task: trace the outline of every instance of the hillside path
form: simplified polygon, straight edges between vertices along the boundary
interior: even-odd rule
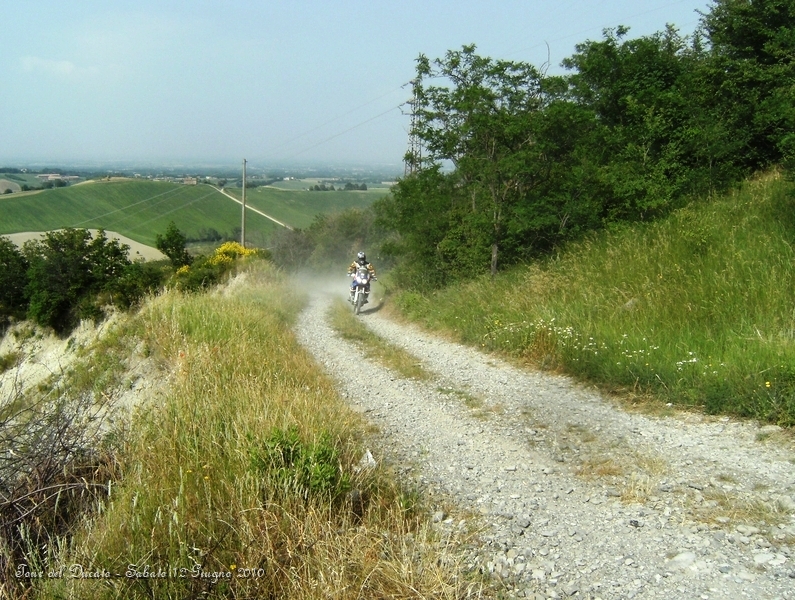
[[[374,333],[414,355],[435,378],[431,381],[408,380],[366,358],[355,345],[341,339],[327,323],[327,311],[335,298],[317,291],[298,321],[297,336],[338,383],[342,395],[380,430],[371,449],[376,460],[392,464],[407,484],[416,485],[437,505],[431,518],[445,534],[464,527],[480,528],[479,541],[463,557],[464,568],[489,573],[507,597],[545,598],[754,599],[795,598],[795,449],[790,438],[776,428],[690,414],[662,418],[627,412],[594,391],[565,377],[517,368],[497,358],[386,319],[375,307],[359,316]]]
[[[287,229],[292,230],[292,227],[261,211],[247,204],[246,209],[256,213]],[[236,198],[227,192],[222,188],[211,186],[223,195],[242,206],[242,201]]]

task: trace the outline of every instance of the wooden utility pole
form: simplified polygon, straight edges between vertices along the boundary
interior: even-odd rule
[[[246,159],[243,159],[242,164],[242,210],[241,233],[241,244],[245,249],[246,245],[246,227],[245,229],[246,216]]]

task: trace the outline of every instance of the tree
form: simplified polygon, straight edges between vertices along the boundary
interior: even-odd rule
[[[130,263],[127,257],[128,247],[115,240],[109,242],[102,230],[94,240],[86,229],[69,229],[47,232],[42,240],[27,242],[22,249],[29,263],[26,292],[29,297],[28,316],[40,324],[52,327],[59,332],[67,331],[82,317],[96,317],[100,315],[98,306],[92,302],[91,296],[102,291],[115,279],[121,277]]]
[[[0,237],[0,325],[8,316],[19,316],[24,314],[26,308],[25,289],[27,282],[28,261],[13,242],[8,237]]]
[[[715,116],[723,121],[732,134],[742,145],[741,165],[748,170],[763,168],[795,156],[795,103],[792,98],[795,87],[795,3],[791,0],[715,0],[710,13],[703,15],[702,28],[711,45],[709,56],[704,72],[704,83]]]
[[[174,268],[192,264],[192,258],[185,247],[186,243],[186,236],[177,228],[175,223],[171,221],[163,235],[159,234],[156,235],[156,248],[169,258]]]
[[[415,133],[423,140],[427,153],[424,158],[425,166],[451,161],[456,169],[470,206],[471,225],[479,230],[486,214],[489,225],[490,267],[493,275],[497,269],[500,249],[512,211],[538,182],[533,168],[528,166],[538,157],[530,124],[542,106],[541,75],[533,66],[523,62],[495,60],[477,55],[473,44],[458,51],[448,51],[444,59],[429,60],[422,54],[418,59],[414,88],[417,107],[417,127]],[[443,85],[425,85],[426,79],[443,80]]]

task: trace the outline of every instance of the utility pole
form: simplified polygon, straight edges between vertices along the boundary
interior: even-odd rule
[[[246,163],[247,163],[246,159],[243,159],[242,164],[242,209],[241,240],[241,244],[245,249],[246,245],[246,230],[245,226],[246,218]]]

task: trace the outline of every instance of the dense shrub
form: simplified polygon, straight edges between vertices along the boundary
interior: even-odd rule
[[[190,265],[184,265],[178,268],[174,275],[174,283],[176,288],[188,291],[194,291],[207,288],[220,282],[226,274],[232,271],[236,265],[237,259],[249,257],[269,258],[269,251],[245,248],[237,242],[226,242],[216,249],[212,255],[196,257]]]
[[[51,327],[60,332],[68,330],[84,317],[96,317],[100,315],[98,308],[92,301],[92,296],[104,290],[109,281],[121,277],[130,262],[127,256],[127,247],[122,245],[116,240],[108,240],[102,230],[94,240],[86,229],[69,229],[47,232],[42,240],[26,242],[23,251],[29,263],[26,292],[29,298],[28,317],[40,324]]]
[[[103,306],[111,304],[127,309],[143,295],[157,288],[165,276],[162,265],[132,262],[128,258],[128,247],[117,240],[109,240],[101,229],[94,239],[86,229],[66,229],[46,233],[41,240],[26,242],[21,253],[5,243],[0,242],[0,255],[12,268],[3,270],[3,291],[0,300],[1,307],[10,306],[10,310],[2,309],[2,314],[25,314],[33,321],[62,333],[69,331],[82,318],[101,318]]]
[[[156,248],[168,257],[171,261],[173,266],[177,268],[191,264],[193,259],[187,251],[185,246],[187,239],[185,235],[177,228],[175,223],[172,220],[169,224],[165,233],[156,235]]]
[[[25,289],[27,282],[28,261],[11,240],[5,237],[0,237],[0,328],[11,317],[22,316],[26,310]]]

